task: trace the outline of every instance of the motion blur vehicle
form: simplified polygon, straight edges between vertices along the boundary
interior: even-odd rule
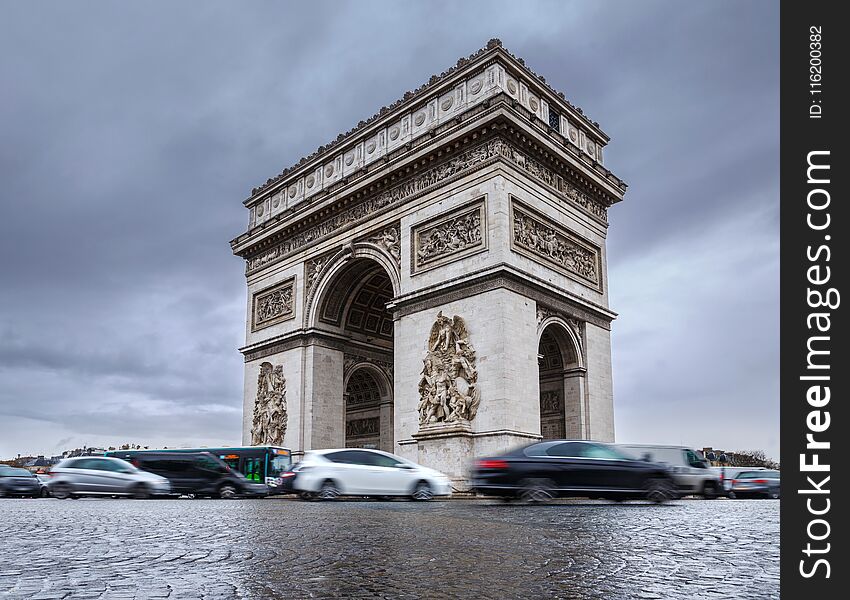
[[[734,493],[731,493],[732,481],[736,478],[738,474],[745,471],[766,470],[766,467],[742,467],[716,466],[709,469],[718,474],[721,483],[721,487],[723,494],[730,497],[734,497]]]
[[[315,498],[331,501],[342,495],[365,496],[388,496],[409,497],[415,500],[427,501],[437,496],[451,496],[451,485],[447,476],[435,470],[427,468],[395,455],[378,450],[349,448],[307,451],[303,459],[293,468],[294,476],[293,487],[304,499]]]
[[[287,448],[272,446],[244,446],[242,447],[190,448],[151,450],[119,450],[106,452],[106,456],[112,456],[128,460],[134,457],[154,452],[170,454],[208,452],[224,462],[232,469],[244,475],[248,481],[269,485],[269,494],[292,493],[290,482],[292,476],[290,469],[292,465],[291,450]]]
[[[11,496],[19,496],[40,497],[41,493],[38,479],[26,469],[0,465],[0,497]]]
[[[125,459],[136,468],[164,477],[170,482],[172,494],[178,495],[189,495],[230,499],[241,496],[246,497],[262,497],[268,494],[269,488],[264,484],[251,482],[241,473],[232,469],[224,462],[208,452],[184,453],[152,452],[148,451]]]
[[[651,462],[664,464],[668,466],[677,488],[681,495],[700,495],[707,499],[715,499],[724,492],[719,474],[710,468],[710,462],[698,451],[684,446],[644,445],[619,444],[618,447],[634,457]]]
[[[580,440],[550,440],[521,447],[502,455],[479,459],[473,469],[471,487],[474,493],[499,497],[507,501],[519,499],[529,502],[542,502],[557,497],[575,496],[621,500],[632,498],[646,498],[658,503],[678,497],[674,481],[665,465],[634,459],[610,444]]]
[[[36,473],[36,477],[38,480],[40,487],[40,497],[47,497],[50,495],[48,485],[50,478],[49,474]]]
[[[775,470],[765,470],[758,470],[744,471],[738,474],[732,482],[731,490],[735,498],[758,497],[776,499],[780,497],[780,472]]]
[[[157,475],[143,471],[120,459],[107,457],[78,457],[63,460],[51,469],[51,479],[47,486],[52,497],[63,499],[84,496],[129,496],[140,499],[155,496],[166,496],[171,494],[171,487],[167,479]]]

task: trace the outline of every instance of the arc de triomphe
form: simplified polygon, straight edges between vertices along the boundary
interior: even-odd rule
[[[603,166],[603,149],[609,139],[601,129],[494,39],[486,47],[429,82],[256,189],[244,203],[249,212],[248,230],[230,242],[234,253],[245,259],[248,292],[243,431],[244,443],[278,443],[299,452],[316,448],[352,446],[384,449],[446,472],[461,484],[472,457],[497,452],[544,437],[614,440],[610,329],[615,314],[608,309],[606,241],[608,207],[621,200],[627,186]]]

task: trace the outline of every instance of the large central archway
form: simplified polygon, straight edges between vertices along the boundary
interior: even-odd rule
[[[335,413],[342,416],[339,439],[347,447],[375,448],[393,452],[393,317],[386,307],[395,295],[393,279],[382,264],[371,257],[347,257],[328,267],[318,296],[312,325],[317,329],[332,334],[336,345],[342,349],[344,356],[343,380],[340,386],[332,386],[343,391],[342,396],[330,402],[338,402],[342,410]]]

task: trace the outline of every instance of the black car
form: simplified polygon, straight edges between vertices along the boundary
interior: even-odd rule
[[[233,470],[219,458],[207,452],[189,453],[165,452],[147,452],[125,458],[137,468],[167,478],[171,484],[171,492],[177,495],[188,495],[227,498],[233,498],[239,496],[253,496],[262,497],[269,493],[268,485],[255,483],[248,480],[240,473]],[[121,458],[120,453],[112,453],[116,457]]]
[[[556,497],[575,496],[621,500],[632,498],[646,498],[658,503],[678,497],[671,475],[664,465],[638,460],[621,452],[614,446],[598,442],[565,440],[553,440],[531,444],[499,456],[484,458],[477,461],[472,474],[472,490],[479,494],[497,496],[506,500],[519,499],[531,502],[540,502]]]
[[[4,465],[0,465],[0,497],[11,496],[18,496],[41,497],[41,486],[36,476],[25,469],[11,467]]]

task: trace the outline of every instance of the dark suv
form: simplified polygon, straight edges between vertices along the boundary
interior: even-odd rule
[[[147,452],[124,458],[140,469],[169,479],[174,494],[227,498],[242,496],[262,497],[269,493],[268,485],[254,483],[248,480],[239,472],[231,470],[229,466],[217,457],[207,452],[190,453]],[[112,454],[122,459],[120,452]]]
[[[21,468],[15,468],[4,465],[0,465],[0,497],[15,495],[23,496],[38,497],[42,494],[39,482],[34,475],[25,469]]]

